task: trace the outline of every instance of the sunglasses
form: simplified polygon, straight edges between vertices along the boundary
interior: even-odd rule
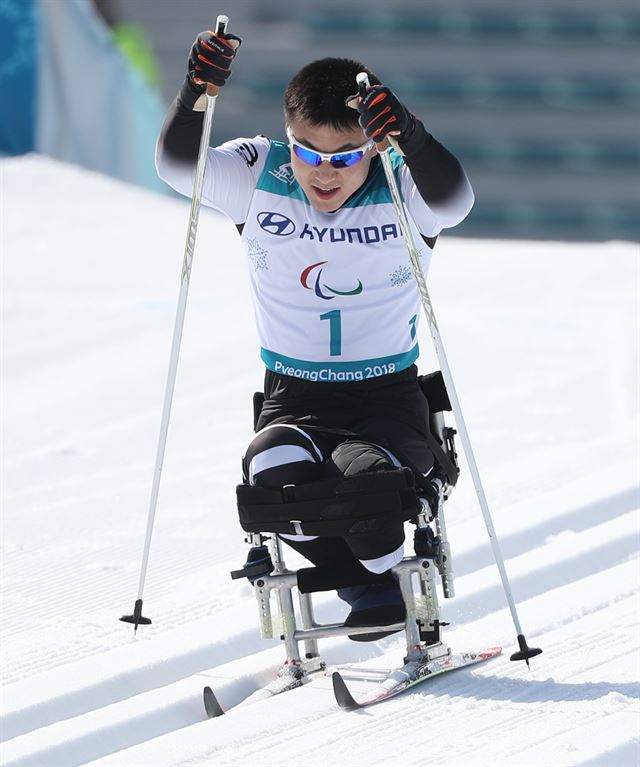
[[[371,139],[361,146],[348,151],[329,154],[315,151],[308,148],[296,141],[290,129],[287,127],[287,133],[292,151],[302,160],[309,165],[316,167],[320,165],[323,161],[327,161],[336,169],[353,166],[362,160],[366,152],[373,147],[374,143]]]

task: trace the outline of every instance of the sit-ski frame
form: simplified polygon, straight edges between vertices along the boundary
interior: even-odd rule
[[[279,672],[280,677],[293,677],[302,684],[310,680],[310,675],[324,671],[326,666],[319,653],[317,640],[330,637],[405,630],[407,649],[405,662],[434,660],[451,654],[450,648],[441,641],[440,630],[442,625],[435,584],[435,570],[440,572],[445,599],[454,596],[450,549],[447,539],[443,511],[443,502],[451,489],[436,479],[435,484],[438,491],[438,506],[435,515],[426,500],[421,499],[421,510],[417,516],[417,533],[423,529],[432,545],[427,555],[407,557],[390,569],[398,579],[406,610],[406,622],[378,627],[350,627],[343,623],[320,624],[315,621],[311,593],[304,593],[298,589],[299,607],[299,619],[296,613],[292,591],[298,587],[298,573],[285,568],[281,543],[276,534],[253,533],[248,535],[247,542],[254,546],[268,545],[274,567],[272,574],[261,577],[255,581],[254,586],[259,608],[261,638],[270,639],[279,636],[285,643],[286,660]],[[272,612],[271,594],[276,596],[277,612],[275,618]],[[300,642],[305,647],[301,653]]]

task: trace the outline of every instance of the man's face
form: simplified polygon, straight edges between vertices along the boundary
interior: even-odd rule
[[[317,166],[310,165],[298,156],[292,148],[291,155],[292,171],[313,207],[323,212],[331,212],[337,210],[365,181],[376,149],[370,148],[360,161],[347,167],[334,168],[328,161],[323,161]],[[338,130],[328,125],[314,125],[302,120],[295,120],[288,124],[289,133],[296,142],[309,149],[328,154],[343,153],[360,147],[368,141],[361,128],[357,125],[350,129]]]

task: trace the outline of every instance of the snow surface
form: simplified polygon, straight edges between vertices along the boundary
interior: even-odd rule
[[[188,213],[188,202],[146,192],[95,174],[33,156],[0,161],[2,276],[2,598],[2,763],[7,767],[98,765],[425,765],[636,765],[640,763],[638,442],[639,245],[488,241],[441,238],[430,276],[430,290],[527,638],[545,650],[530,666],[509,662],[516,638],[467,471],[446,508],[458,597],[442,602],[444,618],[453,623],[445,636],[456,651],[503,643],[506,654],[489,663],[448,675],[377,707],[350,714],[337,709],[327,679],[208,722],[200,700],[203,683],[214,686],[227,707],[263,683],[285,655],[279,642],[260,640],[252,589],[228,577],[244,560],[246,548],[233,504],[241,454],[251,435],[251,396],[263,380],[245,271],[234,226],[210,210],[202,214],[144,604],[154,623],[135,632],[118,619],[135,601]],[[329,663],[366,660],[377,666],[397,663],[405,649],[401,634],[370,645],[339,639],[320,644]],[[340,619],[347,608],[330,594],[316,600],[321,619]],[[436,369],[433,350],[423,327],[421,370]]]

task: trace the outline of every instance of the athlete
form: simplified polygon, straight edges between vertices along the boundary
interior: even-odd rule
[[[350,59],[327,58],[308,64],[293,76],[284,93],[285,142],[260,136],[234,139],[207,151],[202,203],[225,213],[239,229],[247,258],[262,358],[265,364],[264,401],[256,423],[256,434],[243,459],[244,483],[270,488],[297,485],[323,478],[405,466],[427,478],[434,460],[427,446],[428,406],[418,385],[416,364],[420,299],[377,149],[391,144],[393,165],[426,274],[438,233],[463,221],[473,205],[473,191],[459,162],[366,66]],[[287,543],[316,565],[358,561],[372,573],[384,574],[375,585],[341,589],[338,594],[352,606],[346,626],[384,626],[404,621],[405,607],[391,568],[403,558],[403,523],[391,519],[365,531],[338,538],[283,535]],[[156,162],[159,175],[178,192],[191,196],[208,84],[224,87],[240,44],[238,36],[205,31],[192,46],[186,78],[168,114],[158,142]],[[362,98],[356,94],[356,75],[367,71],[371,86]]]

